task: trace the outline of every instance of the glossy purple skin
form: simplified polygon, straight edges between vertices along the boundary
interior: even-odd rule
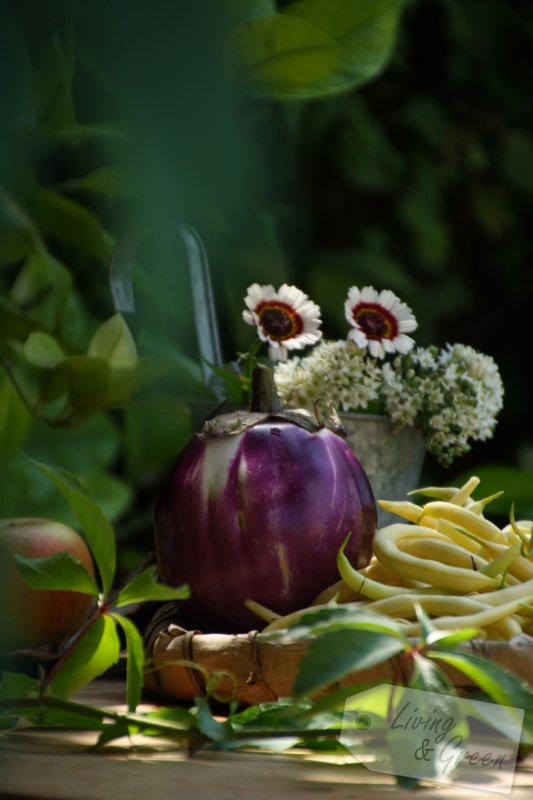
[[[248,597],[283,615],[308,605],[320,591],[339,579],[336,563],[337,552],[348,532],[352,533],[345,552],[352,563],[362,566],[369,561],[376,520],[375,502],[366,473],[346,442],[327,428],[313,434],[291,423],[271,421],[249,428],[243,433],[220,440],[205,441],[196,436],[179,457],[165,483],[155,506],[155,533],[158,564],[163,580],[172,585],[189,584],[192,599],[180,605],[187,623],[204,631],[241,632],[262,627],[262,622],[242,605]],[[209,472],[205,490],[207,502],[202,495],[202,475]]]

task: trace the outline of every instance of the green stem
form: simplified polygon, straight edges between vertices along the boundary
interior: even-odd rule
[[[56,419],[47,416],[40,412],[38,403],[33,403],[26,395],[20,384],[8,359],[0,351],[0,363],[9,379],[19,398],[30,414],[35,419],[40,419],[51,427],[68,427],[72,424],[74,417],[70,412],[62,412],[63,416]]]
[[[192,730],[178,726],[170,721],[152,720],[140,714],[122,713],[56,697],[42,696],[38,698],[25,698],[5,700],[0,700],[0,712],[13,709],[17,712],[35,708],[56,710],[74,714],[103,722],[109,720],[135,726],[141,729],[156,731],[171,736],[189,734]],[[278,730],[274,732],[270,729],[249,729],[233,732],[229,738],[236,740],[259,739],[263,738],[270,739],[274,735],[278,738],[297,737],[303,739],[317,739],[322,738],[337,739],[344,729],[340,727],[336,728],[303,730],[299,728]],[[194,720],[191,716],[191,725]]]
[[[181,728],[170,722],[158,720],[150,720],[140,715],[130,713],[126,714],[83,704],[78,702],[50,696],[42,696],[38,698],[25,698],[5,700],[0,701],[0,712],[14,709],[18,712],[23,710],[36,708],[62,711],[101,721],[110,720],[114,722],[121,722],[141,728],[158,731],[164,734],[171,734],[185,733],[186,729]]]
[[[8,359],[0,352],[0,363],[9,379],[19,398],[27,409],[32,417],[36,418],[38,414],[36,406],[29,399],[26,395],[15,376],[14,372]]]
[[[269,414],[274,414],[279,413],[282,409],[282,405],[277,390],[275,382],[273,369],[262,364],[256,364],[252,376],[252,392],[250,406],[250,411],[255,412],[263,412]]]

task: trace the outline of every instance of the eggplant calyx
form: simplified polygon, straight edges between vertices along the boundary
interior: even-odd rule
[[[239,434],[250,428],[262,423],[281,421],[291,423],[308,431],[314,433],[325,427],[342,436],[346,435],[339,419],[331,404],[325,404],[323,408],[318,400],[315,404],[315,417],[305,409],[289,410],[284,410],[276,388],[273,369],[257,363],[252,375],[252,395],[250,405],[250,410],[241,410],[217,416],[205,422],[202,429],[198,435],[202,439],[217,439]]]

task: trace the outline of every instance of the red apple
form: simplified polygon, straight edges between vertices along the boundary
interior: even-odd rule
[[[33,558],[49,556],[62,552],[68,552],[81,562],[93,578],[95,573],[92,557],[87,545],[78,533],[64,524],[40,518],[17,518],[0,521],[0,607],[2,611],[0,619],[0,648],[10,650],[47,644],[58,645],[67,637],[73,634],[85,621],[94,603],[94,597],[79,592],[59,590],[34,590],[25,582],[15,566],[11,553]]]

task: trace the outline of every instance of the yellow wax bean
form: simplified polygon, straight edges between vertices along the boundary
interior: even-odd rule
[[[505,542],[505,538],[500,529],[492,522],[466,508],[449,503],[440,501],[436,501],[425,504],[424,508],[424,515],[420,523],[426,525],[426,518],[433,519],[444,519],[458,526],[466,531],[474,534],[485,540],[493,542]]]
[[[467,593],[473,591],[487,591],[498,586],[498,581],[473,570],[445,564],[432,560],[421,559],[401,551],[398,545],[399,540],[406,537],[411,538],[430,538],[433,533],[430,529],[417,525],[408,525],[399,523],[390,525],[377,531],[374,537],[373,544],[374,552],[379,561],[391,570],[409,578],[422,581],[438,589],[443,589],[457,593]]]
[[[479,478],[473,475],[456,493],[451,496],[449,502],[461,506],[463,506],[470,496],[472,492],[476,489],[480,482]]]

